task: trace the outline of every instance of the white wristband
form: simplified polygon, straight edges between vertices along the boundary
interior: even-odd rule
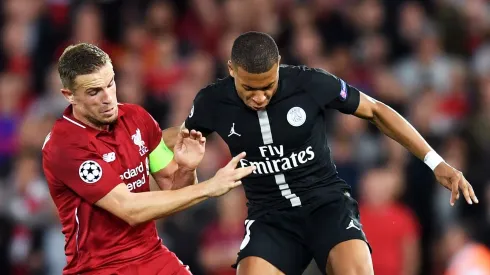
[[[424,163],[428,166],[433,170],[442,162],[444,162],[443,158],[434,151],[429,151],[424,158]]]

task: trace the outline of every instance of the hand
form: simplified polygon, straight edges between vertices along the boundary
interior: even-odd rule
[[[239,168],[236,168],[240,160],[244,158],[246,154],[243,152],[236,156],[224,167],[217,171],[216,175],[207,182],[208,188],[209,196],[215,197],[223,195],[232,189],[240,185],[241,185],[241,179],[246,176],[250,174],[255,170],[255,166],[251,166]]]
[[[479,202],[476,196],[472,187],[469,183],[465,178],[461,172],[444,162],[442,162],[434,169],[434,173],[438,182],[446,188],[451,191],[450,203],[452,207],[457,199],[459,199],[459,190],[461,190],[468,204],[478,203]]]
[[[176,143],[174,147],[174,159],[179,166],[190,170],[195,170],[201,161],[204,155],[205,149],[206,138],[202,136],[201,132],[193,130],[189,131],[188,129],[183,129],[179,132]]]

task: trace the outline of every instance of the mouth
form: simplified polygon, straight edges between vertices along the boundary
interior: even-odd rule
[[[250,108],[256,111],[262,110],[265,109],[266,105],[262,106],[249,106]]]
[[[108,114],[114,111],[115,107],[113,107],[107,110],[103,111],[102,110],[102,114]]]
[[[250,107],[250,108],[256,111],[263,110],[266,108],[269,102],[267,102],[260,105],[256,104],[247,105]]]

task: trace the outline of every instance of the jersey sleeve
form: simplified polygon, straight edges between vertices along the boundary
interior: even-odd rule
[[[315,101],[319,102],[323,108],[336,109],[343,113],[352,114],[357,110],[360,100],[360,91],[354,87],[350,86],[343,80],[333,75],[322,69],[312,69],[310,78],[306,85],[306,90],[311,93]]]
[[[46,176],[47,180],[53,184],[62,184],[68,187],[88,202],[93,204],[102,198],[107,194],[116,186],[122,182],[119,176],[108,163],[104,161],[100,155],[90,149],[79,146],[73,145],[73,147],[56,149],[49,152],[43,151],[43,169]]]
[[[149,151],[152,152],[159,146],[162,140],[162,132],[160,127],[156,120],[143,108],[139,106],[138,107],[139,113],[143,122],[145,125],[147,130],[148,140],[149,143],[148,146]]]
[[[185,121],[185,126],[187,129],[200,131],[205,137],[213,132],[214,132],[213,119],[213,104],[211,103],[211,99],[206,88],[198,93],[195,98],[189,114]]]

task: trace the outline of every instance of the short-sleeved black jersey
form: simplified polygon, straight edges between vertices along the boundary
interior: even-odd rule
[[[327,123],[327,109],[336,109],[344,113],[353,114],[359,105],[359,91],[338,78],[321,69],[281,65],[279,71],[279,84],[278,89],[265,110],[255,111],[246,106],[238,96],[234,84],[233,78],[229,77],[218,81],[201,90],[194,100],[193,107],[184,125],[189,129],[196,129],[207,135],[215,131],[221,136],[228,145],[233,156],[245,150],[247,157],[241,161],[240,166],[256,165],[256,169],[254,173],[242,180],[248,201],[250,219],[268,210],[300,206],[313,203],[319,203],[331,192],[331,188],[350,188],[345,182],[339,178],[327,144]]]

